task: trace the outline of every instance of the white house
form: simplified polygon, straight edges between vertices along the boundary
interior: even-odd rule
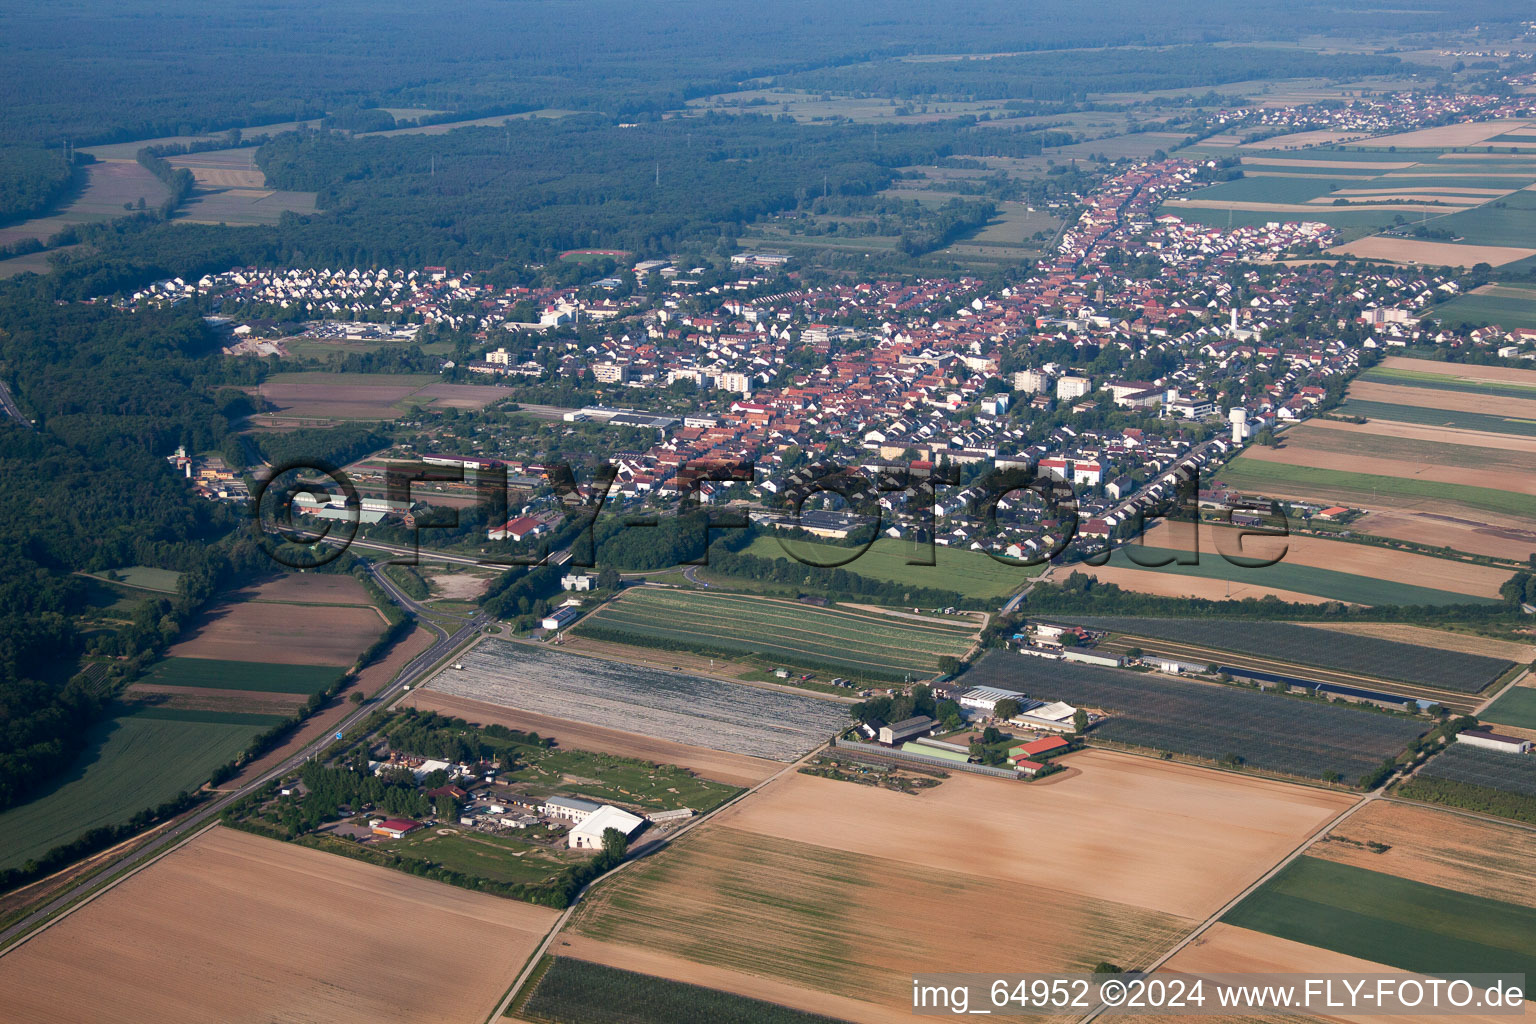
[[[611,805],[602,805],[583,821],[572,828],[568,835],[568,844],[570,849],[601,849],[603,833],[610,828],[616,829],[628,839],[644,824],[644,819]]]

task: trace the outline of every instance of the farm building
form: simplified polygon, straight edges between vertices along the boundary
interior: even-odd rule
[[[545,630],[556,631],[564,628],[579,619],[582,613],[580,607],[563,606],[549,613],[540,623]]]
[[[1019,762],[1030,760],[1038,756],[1061,752],[1067,749],[1069,745],[1067,741],[1057,736],[1040,739],[1014,747],[1009,750],[1009,761],[1016,766]]]
[[[1199,664],[1156,655],[1143,655],[1140,660],[1144,664],[1167,674],[1201,673],[1205,672],[1209,666],[1203,663]]]
[[[1023,704],[1027,702],[1027,697],[1021,692],[994,687],[980,686],[966,691],[959,696],[957,703],[964,708],[981,711],[991,714],[995,711],[996,705],[1001,700],[1011,698]]]
[[[616,829],[628,839],[644,824],[644,819],[610,805],[603,805],[571,829],[568,835],[568,844],[571,849],[601,849],[603,833],[610,828]]]
[[[1014,767],[1022,774],[1029,776],[1033,776],[1037,774],[1046,766],[1042,763],[1030,760],[1020,760],[1015,762]]]
[[[598,803],[573,797],[556,796],[547,798],[540,808],[541,812],[548,817],[570,821],[576,824],[585,822],[604,806]]]
[[[1532,741],[1506,735],[1497,734],[1485,729],[1466,729],[1457,734],[1457,741],[1479,748],[1514,754],[1528,754],[1533,746]]]
[[[1104,667],[1118,668],[1123,666],[1125,660],[1122,656],[1107,654],[1088,649],[1072,647],[1063,647],[1062,652],[1062,659]]]
[[[1075,718],[1078,708],[1061,701],[1031,707],[1027,705],[1021,713],[1010,720],[1013,724],[1056,732],[1075,732]]]
[[[880,743],[888,745],[895,745],[926,732],[933,727],[934,721],[930,716],[920,715],[880,727],[878,734]]]
[[[371,831],[376,835],[398,839],[422,827],[421,823],[408,819],[383,819],[370,822]]]

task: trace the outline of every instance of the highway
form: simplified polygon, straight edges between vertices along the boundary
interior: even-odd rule
[[[4,382],[0,380],[0,411],[14,420],[24,428],[30,430],[35,429],[33,425],[21,412]]]
[[[328,731],[269,771],[235,791],[215,796],[198,806],[146,844],[111,861],[92,876],[66,888],[25,917],[0,933],[0,957],[6,954],[36,933],[34,929],[111,877],[146,864],[215,821],[220,811],[260,788],[274,778],[291,771],[334,741],[334,732]],[[375,698],[359,706],[337,724],[335,731],[347,731],[406,689],[425,677],[438,663],[478,635],[490,617],[478,612],[451,634],[422,615],[424,608],[399,590],[375,564],[368,565],[374,581],[420,625],[439,635],[434,644],[411,661]]]

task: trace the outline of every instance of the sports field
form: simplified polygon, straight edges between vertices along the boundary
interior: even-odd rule
[[[16,1024],[57,1024],[61,1021],[151,1021],[163,1024],[205,1024],[209,1021],[311,1020],[345,1024],[394,1020],[484,1021],[513,978],[558,916],[553,910],[469,891],[346,858],[218,827],[165,857],[0,959],[0,990],[6,991],[5,1019]],[[404,914],[402,927],[382,919]]]
[[[217,766],[237,756],[254,736],[281,720],[274,716],[178,713],[149,708],[124,707],[121,714],[96,724],[87,736],[84,750],[76,763],[49,788],[30,801],[0,813],[0,868],[16,867],[96,827],[124,823],[140,811],[173,799],[180,791],[197,789]]]
[[[852,573],[874,579],[906,585],[955,591],[967,597],[989,599],[1005,597],[1041,572],[1046,566],[1018,566],[1002,563],[982,552],[956,549],[940,545],[933,545],[934,565],[909,565],[907,561],[915,557],[911,543],[891,538],[880,538],[854,560],[841,567]],[[772,537],[757,537],[742,553],[766,559],[791,558],[784,544],[824,565],[840,562],[851,554],[851,549],[834,545],[798,540],[782,544]]]
[[[1223,918],[1223,922],[1434,977],[1471,972],[1510,972],[1536,975],[1536,908],[1517,905],[1338,862],[1303,855]]]
[[[594,613],[574,629],[575,635],[617,643],[708,653],[861,678],[900,680],[909,675],[935,674],[940,656],[960,657],[971,647],[975,636],[974,625],[733,594],[637,588]]]

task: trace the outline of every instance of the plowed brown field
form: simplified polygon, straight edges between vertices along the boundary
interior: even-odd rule
[[[6,993],[0,1015],[10,1024],[96,1024],[103,1021],[152,1021],[158,1024],[325,1021],[329,1024],[375,1024],[380,1021],[479,1021],[489,1015],[518,970],[559,915],[553,910],[480,894],[298,846],[217,828],[139,873],[0,959],[0,991]]]

